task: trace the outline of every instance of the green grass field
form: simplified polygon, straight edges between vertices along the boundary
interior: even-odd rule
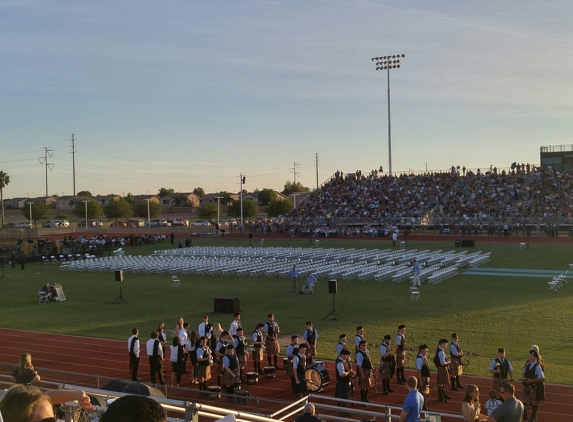
[[[422,343],[429,344],[432,354],[440,338],[448,338],[457,331],[463,349],[480,356],[470,356],[469,374],[486,376],[489,363],[496,355],[498,347],[505,347],[517,373],[521,370],[530,346],[537,343],[547,363],[546,378],[551,383],[571,384],[573,379],[573,363],[570,358],[573,347],[573,283],[565,284],[557,293],[548,291],[548,278],[488,277],[461,274],[436,285],[424,285],[420,288],[422,301],[410,302],[408,283],[338,281],[337,310],[344,319],[337,321],[323,318],[332,310],[332,297],[328,292],[326,280],[320,280],[314,295],[289,294],[287,279],[206,277],[180,276],[182,283],[179,288],[171,288],[170,275],[125,275],[123,294],[129,304],[110,305],[119,293],[119,286],[112,273],[84,273],[59,271],[59,267],[28,264],[25,271],[5,269],[12,281],[2,279],[2,294],[0,300],[0,323],[3,327],[117,339],[127,339],[133,326],[138,326],[144,340],[160,321],[165,321],[168,328],[173,328],[179,315],[190,322],[193,330],[201,322],[202,314],[209,314],[212,322],[219,322],[226,330],[232,319],[232,314],[213,314],[213,298],[217,296],[235,296],[240,298],[243,328],[250,334],[258,322],[265,322],[267,313],[273,312],[281,327],[281,335],[302,334],[307,320],[312,320],[319,333],[319,354],[321,358],[332,359],[339,334],[345,332],[352,343],[356,325],[364,325],[367,341],[379,345],[384,334],[389,333],[395,339],[398,324],[407,324],[406,338],[409,345],[415,347]],[[492,252],[492,260],[486,267],[566,270],[571,259],[573,245],[536,245],[525,251],[520,251],[517,244],[486,244],[480,241],[477,250]],[[37,292],[45,282],[61,282],[67,297],[66,302],[38,305]],[[321,239],[321,247],[388,248],[388,242],[372,242]],[[196,239],[194,246],[215,245],[248,245],[245,240]],[[452,249],[451,243],[412,242],[409,249]],[[127,248],[127,254],[146,255],[156,249],[171,248],[169,244]],[[266,246],[307,246],[308,242],[301,240],[266,240]],[[377,362],[379,356],[376,349],[372,354]]]

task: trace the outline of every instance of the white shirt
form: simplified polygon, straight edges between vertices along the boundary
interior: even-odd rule
[[[180,340],[180,344],[184,346],[186,346],[189,341],[188,336],[188,331],[184,328],[180,330],[178,336]]]
[[[199,325],[198,329],[198,333],[199,337],[205,337],[208,339],[210,339],[212,335],[212,333],[213,327],[211,326],[209,331],[206,332],[205,327],[207,323],[203,322]]]
[[[235,336],[240,325],[240,322],[237,320],[233,320],[228,331],[233,336]]]
[[[153,350],[155,341],[157,340],[159,344],[158,345],[158,355],[161,360],[163,360],[163,350],[160,343],[157,339],[149,339],[146,344],[147,354],[150,357],[154,356],[153,355]]]
[[[171,345],[170,348],[171,349],[170,360],[172,362],[177,362],[178,356],[178,350],[179,346],[175,346]]]
[[[133,353],[134,353],[136,357],[139,357],[140,351],[140,342],[136,335],[132,335],[128,340],[128,352],[131,352],[131,345],[133,338],[136,338],[133,349]]]

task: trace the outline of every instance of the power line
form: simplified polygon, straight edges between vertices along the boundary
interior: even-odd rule
[[[45,196],[47,197],[49,196],[48,191],[48,170],[49,168],[51,172],[52,171],[54,167],[54,163],[48,163],[48,156],[52,157],[53,153],[53,150],[46,147],[45,148],[45,156],[43,157],[38,157],[39,160],[41,164],[45,164],[45,168],[46,188],[46,192]]]
[[[72,159],[73,179],[73,194],[75,197],[76,193],[76,182],[75,163],[75,151],[76,153],[75,146],[75,134],[71,134],[71,139],[72,143],[71,147],[72,149],[71,154],[72,152]]]
[[[301,173],[296,171],[299,167],[300,169],[300,163],[293,162],[293,169],[289,168],[289,172],[293,173],[294,177],[294,184],[296,184],[296,180],[297,174],[299,177]]]
[[[319,162],[318,153],[315,153],[315,157],[316,173],[316,187],[317,191],[319,187],[319,173],[318,166]]]

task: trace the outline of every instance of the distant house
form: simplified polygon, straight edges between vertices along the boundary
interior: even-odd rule
[[[175,199],[179,195],[184,195],[189,202],[191,207],[198,207],[200,203],[200,197],[194,193],[185,193],[181,192],[173,194],[164,196],[158,199],[162,207],[167,208],[173,207],[177,205]]]
[[[54,208],[60,210],[69,210],[74,208],[74,203],[79,201],[80,202],[85,200],[89,200],[92,198],[85,196],[77,196],[65,195],[67,196],[62,196],[56,199],[53,205]]]
[[[307,200],[310,195],[310,192],[294,192],[288,195],[288,199],[296,205],[301,203]]]
[[[204,195],[200,197],[200,205],[202,206],[210,203],[214,203],[217,204],[217,196],[222,196],[218,193],[210,193]],[[238,200],[239,199],[239,195],[235,194],[231,194],[231,198],[234,200]]]
[[[118,195],[98,195],[96,196],[92,196],[92,198],[91,199],[96,201],[99,202],[102,207],[105,206],[111,202],[111,201],[120,199],[122,197]]]
[[[243,200],[248,199],[260,205],[261,205],[257,195],[261,192],[259,191],[255,192],[254,192],[243,194]],[[277,196],[277,200],[285,200],[289,199],[288,197],[284,195],[280,192],[275,190],[274,192],[275,192]]]
[[[24,202],[23,206],[25,206],[30,203],[41,203],[41,202],[45,203],[50,206],[55,203],[56,199],[57,198],[51,197],[39,197],[35,198],[27,198]]]
[[[151,202],[160,203],[160,198],[156,195],[134,195],[134,201],[144,201],[148,200]]]
[[[4,199],[4,207],[7,209],[18,209],[23,207],[25,202],[29,198],[14,198],[10,199]]]

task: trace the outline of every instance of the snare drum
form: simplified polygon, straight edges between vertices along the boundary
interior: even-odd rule
[[[260,375],[256,372],[247,372],[247,384],[253,385],[258,384],[259,376]]]
[[[217,399],[221,398],[221,387],[219,386],[208,386],[209,398],[212,399]]]
[[[246,389],[235,389],[234,391],[235,399],[234,397],[235,403],[236,404],[241,405],[245,405],[250,403],[250,391]]]
[[[270,378],[274,378],[276,374],[276,370],[275,367],[271,366],[269,367],[264,367],[265,378],[270,379]]]
[[[311,364],[305,373],[306,382],[308,391],[315,393],[321,391],[329,385],[330,381],[330,376],[328,370],[323,366],[322,361],[316,361]]]

